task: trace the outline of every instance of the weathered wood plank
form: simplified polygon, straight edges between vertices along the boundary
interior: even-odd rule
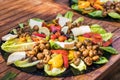
[[[0,74],[0,78],[4,76],[7,72],[12,72],[16,74],[19,74],[20,72],[20,71],[12,67],[8,69]]]
[[[10,7],[14,5],[21,4],[22,1],[23,3],[23,0],[15,0],[17,1],[12,0],[8,0],[8,1],[5,2],[7,3],[1,2],[4,3],[0,5],[1,6],[3,7],[0,7],[0,10],[4,10],[9,8]]]
[[[8,66],[7,67],[6,62],[4,62],[0,64],[0,73],[1,73],[6,70],[10,68],[10,66]]]
[[[23,72],[20,73],[16,76],[14,80],[27,80],[28,78],[32,76],[33,75]]]
[[[21,22],[24,22],[31,18],[35,17],[43,19],[49,21],[54,18],[58,14],[56,13],[60,13],[64,14],[67,10],[71,10],[70,9],[68,6],[66,2],[68,0],[62,0],[59,5],[52,0],[29,0],[25,2],[24,1],[26,0],[16,0],[18,1],[11,4],[6,5],[4,8],[6,11],[3,11],[5,15],[4,14],[1,18],[2,22],[0,24],[0,38],[9,31],[14,28],[18,26],[16,25]],[[120,58],[120,55],[114,55],[116,56],[112,56],[109,62],[102,67],[98,69],[87,74],[75,76],[62,78],[57,78],[45,77],[39,76],[28,74],[24,72],[20,72],[20,71],[16,69],[15,72],[17,72],[18,75],[15,80],[93,80],[97,79],[98,80],[102,80],[102,78],[106,76],[108,73],[113,72],[111,71],[119,65],[115,62],[118,62]],[[87,17],[85,17],[86,24],[87,23],[95,23],[99,24],[104,27],[107,31],[111,32],[115,32],[114,33],[115,36],[113,37],[114,41],[112,45],[113,45],[114,49],[115,47],[119,52],[120,50],[120,44],[119,46],[120,41],[119,34],[120,36],[119,30],[120,32],[120,28],[116,27],[116,25],[118,26],[120,25],[118,22],[117,24],[113,22],[113,23],[109,24],[109,22],[101,21],[93,19],[91,19]],[[4,75],[8,70],[14,71],[14,69],[13,67],[7,66],[2,57],[0,57],[0,77]],[[75,15],[74,19],[83,15],[77,14],[79,13],[74,13]],[[11,6],[9,5],[13,5],[14,7],[8,9],[9,14],[8,12],[7,14],[7,8]],[[26,6],[16,5],[20,3],[24,4],[24,5]],[[31,3],[28,5],[25,5],[27,3]],[[66,4],[60,5],[63,3],[65,3]],[[14,0],[10,0],[11,2]],[[0,10],[2,9],[0,6]],[[42,4],[39,3],[43,2],[42,3]],[[21,10],[16,10],[19,9]],[[105,75],[100,75],[103,74]],[[12,67],[13,69],[11,69]],[[9,4],[9,1],[8,2]],[[107,71],[108,70],[110,71]]]
[[[7,19],[7,15],[11,15],[11,12],[13,14],[16,12],[15,10],[21,11],[20,10],[22,9],[18,9],[25,6],[23,5],[27,5],[28,2],[20,2],[23,4],[19,4],[15,6],[11,6],[10,8],[6,9],[0,11],[1,12],[0,15],[1,16],[0,21],[4,19],[5,16]],[[13,11],[15,12],[13,13],[13,12]]]

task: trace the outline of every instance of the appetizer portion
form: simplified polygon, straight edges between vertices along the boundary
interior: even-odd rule
[[[120,0],[71,0],[73,3],[71,7],[72,9],[80,12],[83,14],[86,14],[90,16],[90,17],[97,18],[106,18],[107,17],[108,18],[109,17],[113,19],[117,19],[120,20]]]
[[[103,29],[100,25],[96,24],[88,25],[84,24],[84,18],[80,17],[75,20],[73,20],[73,13],[69,11],[63,16],[62,14],[58,14],[56,18],[49,22],[44,22],[46,21],[36,18],[30,19],[28,22],[24,23],[20,23],[18,28],[12,30],[6,35],[2,37],[3,43],[1,46],[2,50],[4,50],[9,55],[7,59],[7,65],[15,64],[13,65],[22,69],[23,68],[35,67],[39,70],[43,70],[48,76],[57,76],[62,74],[67,73],[67,71],[71,69],[71,68],[80,72],[85,71],[91,66],[104,64],[108,62],[109,58],[105,56],[108,55],[110,56],[114,54],[118,54],[118,52],[111,46],[112,42],[112,38],[113,34]]]

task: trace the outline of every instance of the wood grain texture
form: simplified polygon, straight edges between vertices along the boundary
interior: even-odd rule
[[[17,24],[22,22],[26,22],[28,19],[33,18],[39,18],[43,19],[47,21],[49,21],[54,18],[58,14],[56,13],[60,13],[64,14],[69,10],[71,10],[68,5],[68,0],[15,0],[17,1],[11,0],[0,0],[0,38],[8,32],[14,28],[18,27]],[[102,67],[89,73],[81,75],[68,77],[55,78],[49,77],[45,77],[29,74],[16,69],[10,66],[7,66],[5,61],[4,60],[0,54],[0,77],[2,77],[6,72],[11,71],[16,73],[17,75],[18,76],[14,79],[17,80],[105,80],[109,73],[111,76],[113,72],[114,74],[117,70],[112,71],[114,70],[112,69],[120,69],[116,66],[119,66],[120,62],[120,53],[119,55],[115,55],[110,58],[109,62]],[[120,50],[120,23],[114,22],[101,21],[94,19],[89,18],[79,14],[75,12],[74,13],[75,16],[74,19],[79,17],[81,16],[85,18],[86,23],[93,24],[91,23],[95,23],[99,24],[109,32],[115,33],[114,34],[113,41],[114,41],[112,45],[113,45],[114,49],[115,47],[119,52]]]

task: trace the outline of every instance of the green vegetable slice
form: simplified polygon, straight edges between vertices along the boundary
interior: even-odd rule
[[[71,7],[73,10],[80,11],[78,7],[78,4],[73,4]]]
[[[98,11],[95,11],[88,13],[89,16],[97,18],[104,17],[102,15],[102,11],[100,10],[96,10]]]
[[[20,23],[19,26],[20,28],[24,28],[24,24],[22,23]]]
[[[101,34],[107,33],[106,32],[101,26],[97,24],[94,24],[90,26],[92,32],[98,33]]]
[[[113,34],[111,33],[107,33],[105,29],[103,29],[100,25],[96,24],[92,24],[94,25],[90,25],[92,26],[90,27],[92,32],[97,33],[101,35],[103,40],[106,41],[107,41],[112,38]]]
[[[61,49],[61,46],[60,46],[53,41],[50,41],[50,45],[51,49]]]
[[[21,67],[24,68],[34,66],[40,62],[40,60],[39,60],[29,63],[29,59],[26,59],[22,61],[19,60],[14,62],[14,63],[17,67]]]
[[[17,74],[12,72],[8,72],[5,74],[6,75],[1,78],[0,79],[1,80],[14,80],[14,79],[17,75]]]
[[[95,64],[104,64],[108,62],[107,58],[103,57],[99,57],[101,58],[97,61],[93,63]]]
[[[19,40],[17,39],[11,39],[13,40],[9,40],[2,44],[1,49],[2,47],[2,51],[3,50],[10,53],[15,52],[23,51],[27,50],[31,50],[33,47],[35,43],[36,42],[31,42],[23,43],[19,43]]]
[[[113,34],[111,33],[104,33],[106,34],[101,34],[102,37],[104,41],[107,41],[112,38]]]
[[[100,47],[100,49],[101,49],[112,54],[118,54],[117,50],[111,47]]]
[[[83,61],[81,60],[78,66],[74,65],[76,64],[71,63],[70,65],[74,68],[80,71],[86,70],[87,68],[87,67]]]
[[[65,17],[68,18],[72,23],[73,12],[69,11],[65,14],[64,18]]]
[[[76,19],[73,23],[77,23],[85,21],[84,20],[84,18],[82,17],[80,17]]]
[[[64,72],[64,71],[67,69],[63,67],[62,69],[60,68],[61,69],[57,68],[52,68],[54,69],[50,70],[50,67],[47,63],[44,67],[44,71],[49,75],[51,76],[55,76],[60,74]]]
[[[120,14],[119,14],[115,12],[111,12],[107,14],[112,18],[116,19],[120,19]]]
[[[62,14],[58,13],[60,14],[57,14],[56,19],[60,17],[63,17]]]

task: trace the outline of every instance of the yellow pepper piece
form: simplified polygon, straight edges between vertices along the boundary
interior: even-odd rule
[[[81,42],[82,42],[86,39],[87,39],[91,40],[91,38],[87,38],[82,36],[78,36],[78,40]]]
[[[63,61],[62,54],[58,54],[56,55],[51,59],[50,60],[48,63],[49,64],[51,64],[53,68],[59,68],[63,65]]]
[[[72,60],[74,57],[74,51],[72,50],[70,50],[68,56],[68,60]]]
[[[90,2],[86,1],[78,1],[78,8],[83,9],[81,8],[86,8],[90,6]]]
[[[103,7],[99,4],[94,4],[93,7],[97,9],[103,10]]]

